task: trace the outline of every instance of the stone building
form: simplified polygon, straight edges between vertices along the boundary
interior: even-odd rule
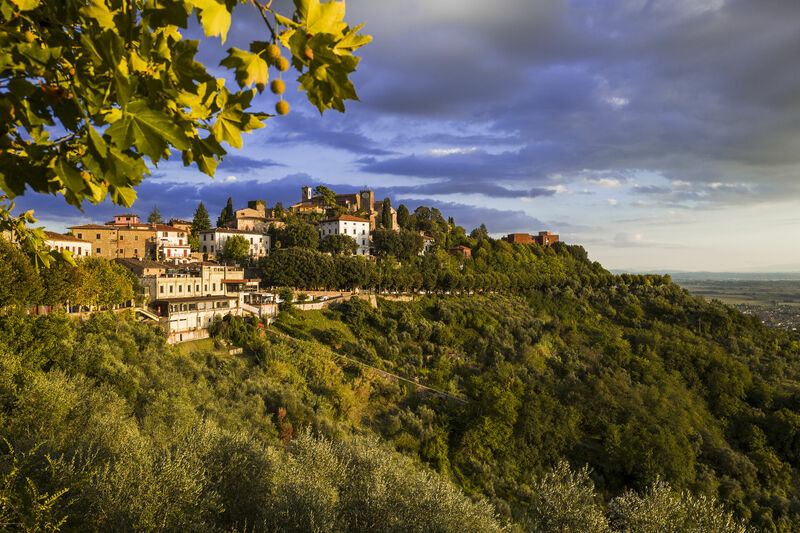
[[[70,251],[74,257],[84,257],[92,255],[92,244],[88,241],[80,239],[70,235],[61,234],[49,231],[44,231],[47,237],[45,244],[55,251]]]
[[[93,255],[98,255],[107,259],[112,259],[129,257],[136,258],[144,258],[152,256],[155,252],[156,246],[156,231],[148,224],[135,223],[126,225],[117,225],[112,223],[103,225],[95,224],[87,224],[69,227],[73,235],[80,239],[90,243]]]
[[[350,214],[359,213],[369,219],[371,231],[381,224],[383,201],[375,201],[374,191],[366,189],[356,193],[337,194],[334,198],[334,206],[343,208]],[[320,195],[314,195],[311,186],[304,186],[301,190],[301,201],[291,206],[290,210],[295,213],[323,213],[332,207],[326,204],[326,199]],[[396,210],[391,208],[392,229],[399,229],[396,218]]]
[[[559,241],[559,235],[555,235],[548,231],[540,231],[537,235],[533,235],[526,233],[514,233],[504,236],[502,239],[512,244],[538,244],[542,246],[548,247]]]

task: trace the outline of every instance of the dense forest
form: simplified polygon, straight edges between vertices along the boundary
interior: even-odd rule
[[[800,531],[800,335],[774,330],[724,305],[693,297],[663,276],[611,275],[576,246],[516,246],[478,236],[472,260],[437,254],[408,262],[363,266],[379,280],[405,272],[421,280],[429,293],[406,301],[350,299],[320,311],[298,311],[288,304],[268,329],[255,318],[218,317],[212,340],[170,347],[158,327],[137,322],[126,312],[97,314],[78,320],[59,312],[43,316],[26,314],[24,304],[43,301],[62,284],[48,283],[39,293],[11,297],[26,288],[7,284],[0,329],[0,525],[7,529],[39,530],[344,531],[747,531]],[[12,248],[1,249],[31,280],[56,274],[28,268]],[[67,277],[88,266],[56,266]],[[131,281],[120,274],[117,283],[133,291]]]

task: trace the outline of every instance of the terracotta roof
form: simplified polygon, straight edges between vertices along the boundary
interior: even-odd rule
[[[64,241],[85,243],[90,244],[90,242],[70,235],[62,234],[45,230],[44,234],[45,233],[49,240],[58,241]]]
[[[155,231],[178,232],[184,232],[186,231],[180,228],[175,228],[175,227],[162,224],[154,224],[156,225],[152,225],[152,227]]]
[[[367,219],[363,219],[352,215],[345,214],[341,215],[327,219],[322,221],[323,223],[327,222],[342,221],[363,222],[367,223],[371,222]]]
[[[154,268],[163,269],[172,268],[172,266],[148,259],[117,258],[113,260],[113,261],[130,269],[137,269]]]
[[[470,248],[462,245],[458,245],[460,246],[456,246],[449,249],[451,250],[470,250]]]
[[[172,244],[164,244],[163,247],[168,248],[190,248],[191,246],[187,244],[186,245]]]
[[[152,224],[137,222],[122,222],[118,223],[115,221],[109,221],[105,223],[106,226],[123,227],[127,226],[146,227],[150,227]]]
[[[70,229],[91,229],[110,230],[114,230],[118,228],[112,227],[89,223],[91,224],[87,224],[67,227]]]
[[[255,279],[224,279],[220,281],[222,282],[220,283],[230,284],[240,284],[247,283],[258,282],[261,280]]]
[[[428,240],[435,240],[434,238],[426,235],[421,235],[423,239]]]

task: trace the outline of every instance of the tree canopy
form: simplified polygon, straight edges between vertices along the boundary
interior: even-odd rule
[[[235,235],[226,240],[224,251],[222,255],[227,259],[239,262],[247,258],[249,255],[250,244],[244,236],[240,235]]]
[[[320,251],[330,253],[334,255],[354,255],[358,249],[358,245],[355,239],[347,235],[341,234],[330,234],[332,235],[327,235],[320,241],[319,246]]]
[[[211,228],[211,224],[208,211],[201,201],[195,211],[192,222],[191,229],[192,234],[197,234],[201,231],[206,230]]]
[[[11,199],[28,191],[61,195],[70,204],[79,208],[84,201],[98,203],[109,197],[114,204],[130,206],[136,198],[135,188],[149,173],[147,161],[154,165],[178,152],[184,162],[211,176],[226,153],[225,145],[241,149],[242,134],[263,127],[270,114],[250,110],[252,98],[269,84],[270,72],[283,72],[291,66],[299,73],[300,88],[321,113],[328,109],[345,110],[344,100],[358,98],[349,77],[360,61],[351,53],[371,40],[344,21],[345,3],[295,0],[293,12],[283,14],[260,2],[204,0],[96,0],[90,3],[35,0],[0,0],[0,189]],[[199,42],[184,38],[180,30],[188,27],[191,15],[196,15],[207,37],[226,39],[234,9],[246,9],[242,4],[254,5],[265,22],[267,40],[250,42],[249,51],[229,47],[221,65],[234,71],[238,88],[230,89],[223,79],[214,78],[196,57]],[[28,221],[0,209],[0,229],[15,229],[22,240]]]
[[[163,217],[157,205],[154,205],[153,209],[147,218],[147,222],[151,224],[163,224]]]

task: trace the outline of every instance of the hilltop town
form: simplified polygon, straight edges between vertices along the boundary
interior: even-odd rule
[[[305,306],[320,306],[349,290],[355,293],[369,285],[369,269],[388,268],[391,273],[382,275],[383,289],[424,290],[425,283],[410,279],[387,281],[391,275],[403,276],[391,261],[406,263],[438,252],[461,262],[472,259],[474,240],[489,237],[484,225],[468,234],[451,219],[445,220],[438,210],[420,206],[412,214],[403,204],[394,209],[389,198],[376,202],[373,190],[362,190],[357,193],[337,194],[323,185],[314,189],[305,185],[299,202],[284,208],[280,202],[269,208],[264,200],[249,200],[244,208],[235,209],[231,198],[212,228],[210,215],[203,204],[199,204],[192,221],[172,217],[165,223],[157,206],[146,220],[134,213],[118,214],[110,221],[69,226],[69,234],[46,232],[48,246],[53,250],[70,252],[74,258],[101,257],[125,268],[138,282],[138,295],[117,307],[133,307],[142,319],[161,322],[171,344],[208,337],[208,329],[218,315],[252,314],[267,321],[276,314],[282,300],[277,291],[278,285],[307,290],[297,297],[306,300]],[[560,238],[546,231],[535,234],[513,233],[501,239],[512,245],[552,246]],[[311,267],[328,271],[347,270],[350,274],[335,282],[306,272]],[[92,306],[71,305],[68,310],[75,313],[94,311]],[[469,281],[453,285],[453,289],[468,289]],[[39,306],[39,312],[49,312],[49,306]]]

